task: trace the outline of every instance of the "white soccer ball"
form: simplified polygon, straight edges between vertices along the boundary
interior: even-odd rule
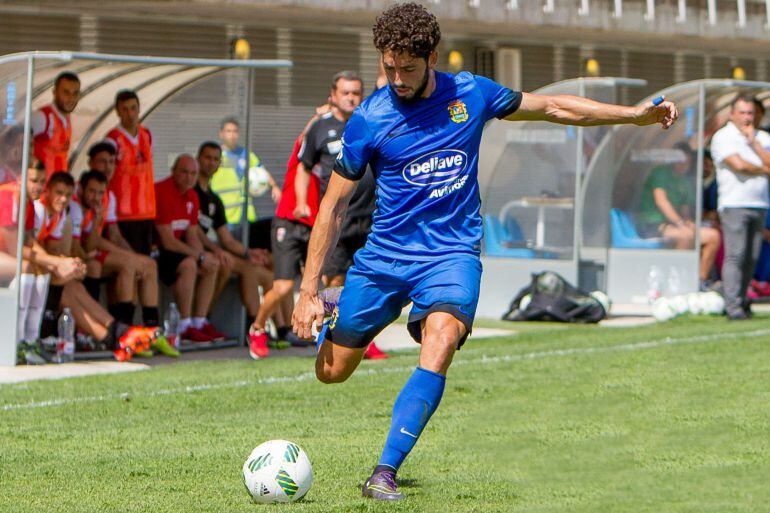
[[[669,298],[669,303],[674,310],[677,315],[686,314],[689,310],[689,305],[687,296],[683,295],[676,295],[676,296]]]
[[[725,304],[724,298],[716,291],[712,291],[708,292],[699,294],[701,295],[703,307],[703,312],[710,315],[720,315],[724,312]]]
[[[267,170],[262,166],[260,165],[249,168],[249,195],[253,197],[258,197],[264,195],[270,188],[270,183],[269,183]]]
[[[688,303],[688,309],[690,314],[695,315],[699,315],[704,313],[704,303],[702,295],[699,293],[690,293],[686,295]]]
[[[271,440],[256,447],[249,456],[243,466],[243,478],[244,484],[255,502],[260,503],[280,503],[295,502],[303,498],[310,488],[312,483],[312,469],[311,464],[305,452],[295,443],[283,440]]]
[[[657,321],[662,322],[672,319],[676,316],[676,311],[671,303],[668,299],[664,297],[660,297],[653,303],[652,308],[652,312],[653,316]]]

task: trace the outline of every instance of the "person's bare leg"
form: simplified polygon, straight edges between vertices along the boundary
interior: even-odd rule
[[[122,258],[122,256],[111,251],[107,256],[102,267],[102,275],[115,276],[114,283],[115,295],[114,302],[133,302],[137,270],[135,263],[128,259]]]
[[[72,281],[64,286],[64,288],[61,299],[61,306],[69,308],[72,314],[78,328],[98,341],[104,340],[108,334],[108,327],[115,320],[99,304],[99,311],[92,311],[93,304],[88,304],[87,298],[95,303],[83,286],[81,282],[77,281]]]
[[[682,250],[693,249],[694,243],[694,230],[686,226],[677,227],[672,225],[666,225],[663,231],[662,235],[665,240],[674,241],[674,249]]]
[[[265,269],[254,265],[244,259],[236,258],[233,270],[240,276],[240,290],[241,298],[249,316],[257,317],[260,306],[259,290],[260,282],[264,282],[264,277],[261,272]]]
[[[273,313],[282,300],[293,291],[294,285],[294,280],[274,280],[272,289],[265,294],[264,299],[260,307],[254,323],[254,328],[260,330],[264,330],[266,321]]]
[[[350,348],[335,344],[328,340],[324,340],[318,353],[315,366],[316,376],[318,380],[325,384],[340,383],[348,379],[359,365],[362,359],[366,348]]]
[[[717,229],[709,227],[703,227],[700,232],[701,236],[701,246],[700,267],[699,272],[701,281],[704,281],[708,279],[712,268],[715,262],[716,258],[721,242],[721,237],[720,233]]]
[[[177,269],[177,278],[172,287],[176,303],[179,309],[181,319],[186,319],[191,317],[193,301],[193,295],[195,291],[196,282],[198,269],[195,260],[191,257],[186,257],[179,265]]]
[[[215,299],[219,297],[233,274],[240,274],[235,271],[235,266],[231,269],[220,267],[219,271],[217,274],[216,282],[213,297]]]
[[[139,265],[137,274],[138,280],[138,296],[140,304],[144,307],[158,307],[158,274],[157,265],[154,259],[141,255],[135,257],[139,261]]]
[[[195,288],[195,292],[193,312],[193,317],[206,317],[213,299],[215,290],[218,271],[219,269],[199,274]]]

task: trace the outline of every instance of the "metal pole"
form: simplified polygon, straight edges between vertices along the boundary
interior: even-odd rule
[[[249,194],[249,171],[251,162],[250,159],[252,151],[252,147],[251,143],[252,139],[251,112],[254,91],[253,90],[253,69],[247,69],[247,84],[245,114],[246,119],[245,128],[245,139],[246,169],[244,175],[243,200],[241,222],[241,241],[246,248],[249,248],[250,231],[248,215],[249,207],[251,203],[251,198]],[[246,322],[247,318],[247,314],[245,306],[241,305],[240,320],[239,326],[243,326]],[[238,335],[238,341],[242,346],[245,342],[245,336],[243,330],[239,328]]]
[[[693,268],[696,273],[696,291],[698,291],[700,286],[699,279],[699,260],[701,239],[700,230],[696,227],[700,227],[702,222],[703,198],[703,176],[704,144],[706,95],[705,90],[705,86],[702,82],[699,86],[699,92],[697,140],[696,171],[696,201],[695,224],[694,259]],[[713,172],[716,173],[715,166]]]
[[[9,352],[3,351],[1,365],[16,365],[16,345],[18,338],[18,306],[20,301],[21,291],[22,253],[24,242],[27,194],[26,187],[27,172],[29,165],[30,131],[30,126],[34,69],[34,56],[29,56],[27,63],[27,80],[25,96],[24,125],[21,172],[20,182],[20,199],[17,224],[16,269],[16,300],[14,304],[13,326],[10,332],[14,334],[10,345],[14,349]]]
[[[584,131],[584,127],[578,125],[577,130],[576,164],[575,171],[574,194],[573,221],[573,264],[576,270],[578,286],[582,286],[580,283],[581,254],[582,228],[582,177],[584,170],[584,150],[583,145]],[[578,96],[585,98],[586,94],[585,80],[579,79],[579,87]]]

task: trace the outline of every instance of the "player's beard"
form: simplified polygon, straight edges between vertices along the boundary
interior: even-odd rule
[[[428,85],[430,68],[427,65],[425,72],[421,85],[417,87],[414,94],[410,97],[402,97],[397,94],[394,87],[391,83],[390,86],[397,98],[401,101],[405,103],[413,103],[419,100],[422,96],[426,89]]]

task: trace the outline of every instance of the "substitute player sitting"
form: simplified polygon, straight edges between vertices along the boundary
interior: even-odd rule
[[[440,29],[435,17],[417,3],[390,6],[377,20],[374,27],[374,43],[380,54],[390,86],[376,91],[355,111],[345,127],[343,147],[321,205],[310,239],[307,263],[293,320],[299,336],[309,336],[313,323],[320,328],[325,313],[317,292],[324,261],[335,246],[351,195],[369,164],[376,174],[378,202],[371,233],[364,248],[357,253],[332,321],[322,327],[316,366],[316,377],[325,384],[345,381],[360,363],[367,343],[400,314],[403,306],[413,301],[407,329],[421,347],[418,366],[401,391],[394,405],[391,426],[378,464],[362,489],[363,496],[381,500],[403,500],[394,477],[438,406],[444,391],[447,371],[454,355],[470,333],[478,300],[481,271],[479,248],[482,232],[477,174],[480,140],[485,123],[494,118],[510,120],[539,120],[586,126],[603,124],[672,125],[678,114],[671,102],[630,107],[605,104],[574,96],[544,96],[512,91],[486,78],[464,72],[454,75],[435,71]]]

